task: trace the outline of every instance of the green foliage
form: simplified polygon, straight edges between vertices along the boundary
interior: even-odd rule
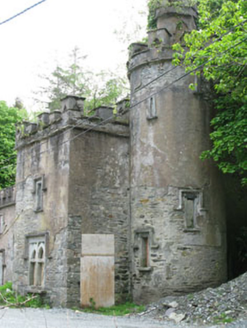
[[[162,2],[162,0],[150,0],[148,3],[149,14],[148,15],[148,23],[147,28],[150,29],[156,29],[157,27],[157,18],[156,20],[155,15],[156,9],[157,9],[161,6]]]
[[[126,84],[126,79],[117,76],[110,72],[101,71],[97,75],[86,69],[84,62],[86,56],[80,56],[80,49],[76,47],[70,55],[70,65],[63,67],[57,66],[50,76],[43,78],[48,84],[35,93],[49,99],[48,105],[50,110],[60,109],[61,105],[60,100],[68,95],[72,95],[86,97],[85,105],[85,109],[87,112],[101,105],[112,106],[121,95],[128,90]]]
[[[213,317],[213,322],[216,324],[226,323],[230,323],[234,321],[235,320],[225,313],[221,313],[220,315]]]
[[[0,306],[17,307],[28,307],[35,308],[46,307],[47,309],[47,305],[44,305],[42,299],[39,295],[33,296],[35,295],[29,294],[22,296],[20,295],[14,291],[13,291],[11,282],[7,282],[4,286],[0,286]]]
[[[102,308],[95,308],[95,303],[94,301],[94,305],[90,307],[82,309],[82,311],[80,308],[80,311],[92,313],[92,312],[95,313],[106,315],[121,316],[123,316],[130,313],[136,313],[141,312],[145,310],[145,306],[141,305],[137,305],[133,303],[128,302],[124,304],[121,304],[105,308],[101,307]]]
[[[12,107],[8,107],[4,101],[0,101],[0,141],[1,139],[0,148],[0,189],[13,185],[15,183],[16,161],[16,153],[14,149],[15,145],[15,124],[25,118],[27,118],[27,114],[25,110]]]
[[[94,310],[96,305],[96,303],[93,298],[90,298],[89,303],[90,301],[90,308]]]
[[[186,71],[190,71],[200,67],[195,74],[200,75],[202,72],[204,77],[207,81],[213,82],[213,97],[215,113],[214,117],[211,123],[213,130],[210,136],[212,141],[212,149],[206,151],[201,155],[202,159],[211,158],[215,161],[220,169],[225,173],[236,174],[241,177],[242,183],[247,185],[247,37],[246,33],[247,27],[247,2],[243,0],[200,0],[198,5],[200,30],[194,31],[185,35],[184,40],[188,49],[187,53],[179,43],[173,47],[177,52],[174,56],[174,65],[184,65]]]
[[[182,9],[185,5],[187,7],[194,6],[197,2],[197,0],[185,0],[187,1],[181,0],[149,0],[148,3],[149,14],[148,15],[148,22],[147,26],[148,30],[152,29],[156,29],[157,27],[156,10],[161,7],[172,7],[176,8],[177,11],[182,11]]]
[[[109,106],[114,106],[117,101],[119,97],[123,97],[124,93],[127,91],[129,91],[126,86],[126,81],[124,78],[118,77],[113,73],[101,71],[101,72],[95,75],[90,84],[91,88],[90,92],[85,102],[85,107],[86,113],[102,105]]]
[[[7,289],[12,290],[12,282],[6,282],[5,284],[0,286],[0,290],[1,294],[2,292],[6,292]]]

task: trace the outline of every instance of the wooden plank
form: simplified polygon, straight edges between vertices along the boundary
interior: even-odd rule
[[[108,307],[114,305],[115,301],[115,288],[114,275],[115,271],[114,264],[114,256],[109,254],[114,254],[114,235],[82,235],[83,244],[82,248],[81,267],[81,305],[83,306]]]
[[[114,256],[115,251],[114,250],[114,235],[108,234],[86,234],[82,235],[82,255],[86,254],[99,255],[106,255],[106,254]]]

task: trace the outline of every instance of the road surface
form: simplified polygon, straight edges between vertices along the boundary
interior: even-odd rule
[[[192,328],[192,326],[188,326],[182,323],[181,324],[177,324],[170,322],[161,322],[141,317],[116,317],[77,312],[66,309],[32,309],[28,308],[22,309],[7,309],[0,309],[0,328],[162,328]],[[247,321],[227,326],[223,325],[216,326],[212,326],[209,328],[243,328],[247,327]],[[193,328],[203,328],[200,326],[193,326]]]

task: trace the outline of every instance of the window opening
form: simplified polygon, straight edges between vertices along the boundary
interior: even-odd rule
[[[157,111],[155,99],[156,98],[152,97],[150,99],[149,107],[147,113],[147,119],[150,119],[148,120],[152,119],[157,118]]]
[[[4,219],[3,215],[0,214],[0,234],[2,234],[4,229]]]
[[[36,182],[36,191],[35,195],[36,199],[36,209],[37,211],[42,210],[42,197],[43,199],[42,194],[42,181],[40,180]]]
[[[42,177],[34,178],[33,183],[33,188],[32,192],[34,196],[34,211],[42,211],[43,209],[43,192],[47,190],[45,186],[45,179],[44,175],[40,176]]]
[[[38,257],[39,262],[38,260],[37,274],[37,285],[40,286],[43,284],[44,274],[44,251],[42,245],[39,250]]]
[[[196,227],[196,221],[197,211],[198,199],[198,195],[194,193],[190,193],[185,192],[187,193],[183,193],[183,201],[184,213],[186,228],[191,229],[197,228]]]
[[[3,249],[0,253],[0,285],[3,285],[4,281],[4,251]]]
[[[30,286],[43,286],[44,284],[44,276],[45,256],[45,242],[40,240],[30,238],[29,241],[29,282]]]
[[[142,242],[141,259],[141,267],[149,267],[149,238],[147,236],[143,236],[142,238],[141,236]]]

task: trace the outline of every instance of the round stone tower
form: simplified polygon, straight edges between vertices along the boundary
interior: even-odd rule
[[[165,1],[156,11],[157,29],[148,32],[148,44],[135,43],[130,46],[130,58],[128,64],[128,70],[131,87],[131,108],[130,112],[131,144],[130,152],[131,158],[131,216],[132,288],[134,300],[140,302],[150,302],[166,295],[181,294],[217,285],[226,280],[226,240],[224,203],[221,185],[217,170],[211,161],[201,161],[199,157],[203,150],[209,149],[210,145],[209,135],[210,131],[210,108],[203,98],[200,82],[196,91],[189,90],[189,85],[195,81],[191,75],[184,77],[184,68],[172,66],[172,44],[183,41],[184,34],[195,28],[196,9],[191,7],[178,8],[169,1]]]

